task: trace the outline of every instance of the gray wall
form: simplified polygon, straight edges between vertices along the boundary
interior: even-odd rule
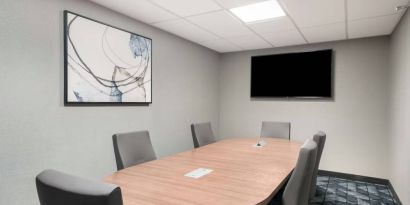
[[[45,168],[53,168],[94,179],[100,179],[115,170],[111,138],[112,133],[144,129],[150,131],[156,154],[161,157],[193,148],[189,127],[190,122],[211,121],[215,132],[223,138],[236,137],[255,137],[259,135],[261,120],[280,120],[292,122],[292,139],[303,140],[311,136],[318,130],[325,130],[329,136],[320,168],[330,170],[391,179],[404,204],[410,204],[406,191],[410,189],[409,172],[410,127],[405,123],[409,121],[410,41],[410,18],[408,13],[391,38],[385,37],[234,53],[220,55],[212,51],[83,0],[2,0],[0,7],[0,95],[0,204],[16,205],[25,204],[38,204],[33,177]],[[149,106],[129,107],[63,107],[63,12],[64,8],[87,16],[153,38],[153,104]],[[250,56],[330,48],[335,50],[335,99],[331,101],[269,100],[250,100]]]
[[[283,121],[288,121],[292,123],[291,139],[304,140],[320,130],[326,131],[328,138],[320,168],[327,170],[387,178],[387,153],[386,149],[387,135],[387,82],[389,49],[389,39],[385,37],[345,41],[256,51],[225,54],[221,56],[220,77],[220,117],[219,132],[221,137],[225,138],[241,136],[246,137],[255,137],[259,135],[262,120]],[[272,100],[266,99],[256,100],[250,100],[250,56],[255,55],[318,50],[317,49],[334,49],[334,76],[335,90],[334,101],[306,100]]]
[[[390,131],[389,136],[390,152],[390,179],[403,204],[410,204],[410,197],[409,193],[410,187],[410,128],[409,124],[410,120],[410,12],[407,12],[393,34],[391,40],[391,53],[390,94],[389,98],[391,99],[390,108]]]
[[[51,168],[94,179],[100,179],[116,170],[111,138],[112,133],[146,129],[150,131],[155,151],[161,157],[193,148],[189,124],[198,121],[211,121],[216,132],[218,121],[218,70],[219,54],[111,11],[84,0],[2,0],[0,4],[0,100],[0,204],[15,205],[23,205],[38,204],[34,181],[35,175],[44,169]],[[64,8],[87,16],[149,37],[153,39],[153,104],[149,106],[129,107],[63,107],[63,12]]]

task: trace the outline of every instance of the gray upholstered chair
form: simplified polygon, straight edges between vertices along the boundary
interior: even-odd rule
[[[205,122],[207,123],[203,123],[191,124],[191,129],[194,145],[195,149],[196,148],[210,144],[216,142],[216,140],[211,127],[211,123],[209,122]]]
[[[151,142],[151,140],[148,131],[137,131],[139,132],[122,133],[113,135],[113,140],[114,150],[116,161],[118,171],[119,170],[132,166],[149,161],[157,159]]]
[[[310,192],[310,197],[312,198],[315,196],[316,192],[316,186],[318,170],[321,158],[325,143],[326,139],[326,134],[323,132],[321,131],[319,132],[313,136],[313,140],[317,143],[318,148],[316,160],[315,167],[312,178],[312,180]]]
[[[54,170],[45,170],[36,176],[36,184],[39,200],[41,205],[113,205],[123,205],[122,199],[121,190],[118,186],[96,182],[70,175]]]
[[[295,168],[287,184],[283,193],[282,200],[282,205],[308,205],[312,178],[313,173],[315,165],[316,158],[317,152],[317,144],[312,139],[308,139],[300,149],[299,157]]]
[[[291,123],[289,122],[279,122],[263,121],[262,124],[261,133],[261,137],[270,137],[279,138],[290,139],[290,133]]]

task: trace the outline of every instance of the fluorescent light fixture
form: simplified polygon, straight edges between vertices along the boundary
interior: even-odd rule
[[[230,9],[230,11],[243,21],[243,22],[248,23],[262,21],[275,18],[284,16],[286,15],[277,0],[267,0],[269,1],[265,1],[248,5]]]

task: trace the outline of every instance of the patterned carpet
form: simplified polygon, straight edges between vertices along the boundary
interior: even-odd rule
[[[388,186],[380,184],[374,184],[361,181],[357,181],[333,177],[327,176],[318,176],[317,183],[317,190],[316,197],[308,204],[313,205],[396,205],[398,204],[391,191]]]

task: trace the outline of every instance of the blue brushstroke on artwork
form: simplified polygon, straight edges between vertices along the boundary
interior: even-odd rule
[[[83,98],[80,96],[79,92],[75,91],[73,91],[76,98],[78,102],[83,102]]]
[[[131,33],[129,44],[132,54],[133,52],[134,58],[135,58],[139,56],[146,58],[148,58],[150,57],[151,49],[151,44],[149,40],[145,38],[138,35],[132,34]]]
[[[110,101],[113,102],[122,102],[122,97],[123,93],[119,90],[117,86],[115,86],[111,88],[110,97]]]

